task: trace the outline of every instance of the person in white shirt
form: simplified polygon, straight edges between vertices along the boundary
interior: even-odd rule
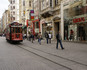
[[[49,43],[51,43],[51,40],[52,36],[50,32],[49,32],[48,36],[49,34]]]

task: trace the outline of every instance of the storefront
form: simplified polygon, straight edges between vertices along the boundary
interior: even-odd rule
[[[64,38],[65,40],[74,41],[87,41],[87,15],[80,15],[69,19],[65,21],[64,26]]]
[[[46,22],[42,24],[42,36],[45,37],[44,33],[45,35],[45,32],[49,33],[49,31],[52,35],[53,31],[52,22],[48,23],[46,23]]]
[[[40,32],[40,23],[39,19],[32,21],[33,25],[33,33],[34,35]]]

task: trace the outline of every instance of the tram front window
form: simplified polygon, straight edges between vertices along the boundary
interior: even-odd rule
[[[17,27],[16,29],[15,27],[15,33],[21,33],[21,27]]]

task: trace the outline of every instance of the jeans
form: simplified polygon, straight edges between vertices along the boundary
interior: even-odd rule
[[[51,38],[49,38],[49,43],[51,43]]]
[[[41,39],[39,37],[38,41],[40,45],[41,43]]]
[[[63,48],[62,41],[61,40],[57,40],[56,50],[57,48],[58,50],[58,44],[59,42],[62,50]]]
[[[46,38],[47,42],[48,45],[48,38]]]

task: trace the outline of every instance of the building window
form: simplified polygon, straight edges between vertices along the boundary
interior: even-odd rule
[[[13,12],[13,15],[15,15],[15,12]]]
[[[50,7],[52,7],[52,0],[50,0]]]
[[[15,20],[15,17],[13,17],[13,20]]]
[[[55,6],[59,5],[58,4],[58,0],[55,0]]]
[[[12,7],[11,5],[11,9],[12,11]]]
[[[12,0],[11,3],[12,5]]]
[[[29,1],[29,7],[31,7],[31,1]]]
[[[49,0],[46,1],[46,6],[50,5],[49,4]]]
[[[15,9],[15,6],[13,6],[13,9]]]
[[[87,4],[87,0],[86,0],[86,4]]]
[[[25,0],[23,0],[23,6],[25,6]]]
[[[15,3],[15,0],[13,0],[13,3]]]
[[[44,9],[45,5],[44,0],[42,0],[42,9]]]

